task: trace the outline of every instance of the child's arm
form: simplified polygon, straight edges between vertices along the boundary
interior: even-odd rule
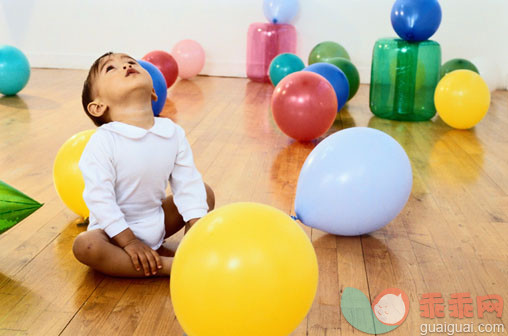
[[[196,220],[206,215],[208,208],[206,190],[201,175],[195,166],[191,148],[185,136],[185,131],[179,126],[177,126],[178,148],[178,152],[174,168],[169,180],[174,197],[174,202],[179,212],[182,216],[185,222],[190,223],[191,220]]]
[[[97,221],[100,226],[110,238],[129,228],[123,214],[116,201],[115,186],[116,172],[113,163],[113,154],[110,146],[108,146],[108,136],[99,129],[90,139],[80,159],[79,166],[84,178],[85,186],[83,194],[83,198],[89,209],[91,214]]]

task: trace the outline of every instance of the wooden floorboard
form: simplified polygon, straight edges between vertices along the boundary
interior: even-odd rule
[[[371,300],[388,287],[402,288],[410,299],[410,311],[406,321],[388,335],[414,335],[422,323],[503,323],[507,326],[508,317],[496,318],[494,314],[463,320],[450,318],[447,310],[444,319],[431,320],[420,317],[419,301],[424,293],[441,292],[447,302],[452,293],[469,292],[474,301],[477,295],[498,294],[508,300],[508,111],[508,92],[494,92],[489,112],[483,121],[470,131],[452,130],[437,117],[431,122],[396,122],[373,117],[368,106],[368,86],[362,85],[358,93],[339,114],[328,134],[350,127],[367,126],[381,130],[393,136],[406,150],[413,166],[413,190],[407,205],[396,219],[381,230],[358,237],[338,237],[301,225],[314,245],[318,259],[320,280],[315,300],[309,314],[291,335],[332,336],[361,335],[341,314],[340,297],[346,287],[356,287]],[[116,279],[97,273],[78,263],[71,253],[73,238],[85,229],[78,218],[59,200],[53,185],[52,170],[53,161],[60,146],[74,133],[95,127],[82,111],[80,95],[86,71],[34,69],[28,86],[17,97],[0,97],[0,179],[45,205],[0,238],[0,335],[182,335],[183,331],[174,314],[169,293],[169,279]],[[239,201],[252,201],[268,204],[294,215],[294,199],[299,172],[307,156],[318,142],[302,143],[294,142],[279,131],[270,112],[271,85],[231,78],[198,77],[192,80],[179,81],[170,89],[162,116],[172,119],[184,128],[194,153],[196,163],[206,182],[215,189],[217,206]],[[180,232],[169,240],[176,246],[184,233]]]

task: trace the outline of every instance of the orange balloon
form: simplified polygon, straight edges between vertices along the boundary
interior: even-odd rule
[[[274,118],[280,129],[287,135],[299,141],[309,141],[319,137],[325,133],[332,125],[337,115],[337,110],[338,104],[335,92],[330,83],[323,77],[316,73],[304,71],[298,71],[287,76],[278,83],[273,94],[271,102],[271,107]]]

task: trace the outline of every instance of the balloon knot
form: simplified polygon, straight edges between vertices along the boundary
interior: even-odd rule
[[[291,215],[290,217],[294,220],[296,221],[300,219],[296,216]]]

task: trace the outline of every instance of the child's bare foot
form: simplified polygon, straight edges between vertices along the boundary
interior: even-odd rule
[[[172,241],[166,240],[156,252],[161,256],[170,257],[174,257],[176,250],[178,246],[179,242]]]
[[[162,264],[162,268],[161,269],[157,271],[157,276],[170,276],[171,272],[171,269],[173,261],[173,257],[166,257],[161,255],[160,259],[161,259]]]
[[[175,253],[176,252],[172,250],[163,245],[156,251],[161,257],[174,257]]]

